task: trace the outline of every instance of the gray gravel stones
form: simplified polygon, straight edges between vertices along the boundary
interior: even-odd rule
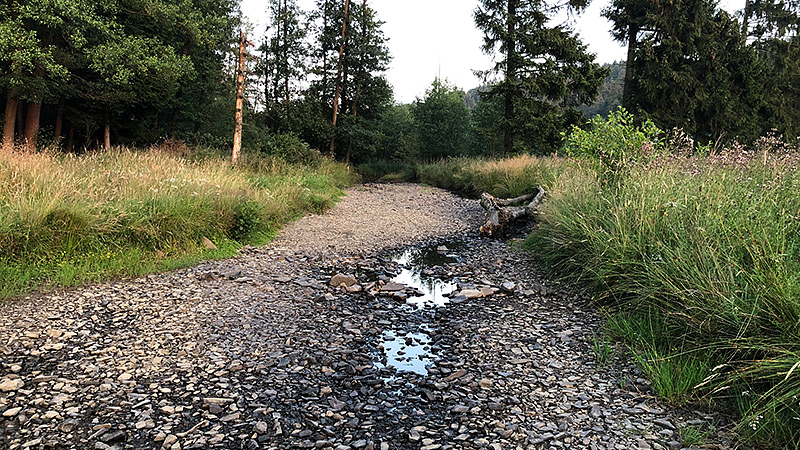
[[[296,223],[271,247],[243,249],[240,257],[173,272],[38,296],[0,304],[0,448],[151,449],[422,449],[675,448],[681,427],[717,424],[717,432],[708,438],[711,448],[731,448],[722,420],[705,412],[674,410],[659,404],[637,370],[624,360],[598,369],[586,343],[601,321],[586,300],[541,278],[527,256],[513,251],[505,243],[479,238],[475,232],[481,218],[473,203],[427,187],[401,186],[368,186],[353,192],[330,216],[306,218]],[[455,259],[422,269],[425,279],[443,279],[458,286],[444,307],[413,304],[415,287],[383,290],[401,270],[390,249],[426,244],[446,247]],[[395,336],[397,358],[407,357],[412,347],[424,353],[425,375],[392,367],[383,344],[389,335]],[[334,233],[320,238],[322,243],[338,235],[335,245],[309,249],[305,237],[319,232],[326,219],[330,230],[352,230],[352,235]],[[357,228],[368,222],[385,225],[381,233],[361,234]],[[420,215],[427,219],[405,225],[397,222]],[[481,295],[457,295],[471,289]]]

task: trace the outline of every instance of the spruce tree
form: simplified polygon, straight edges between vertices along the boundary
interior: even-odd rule
[[[578,10],[586,6],[586,2],[557,3],[544,0],[482,0],[474,15],[476,24],[484,33],[484,53],[501,55],[493,69],[486,72],[485,76],[500,75],[500,79],[486,94],[503,98],[503,125],[504,133],[503,146],[506,153],[511,153],[518,144],[543,151],[554,149],[560,141],[560,131],[583,116],[573,107],[590,101],[596,94],[606,74],[572,30],[565,24],[553,25],[552,21],[558,13],[567,8]]]

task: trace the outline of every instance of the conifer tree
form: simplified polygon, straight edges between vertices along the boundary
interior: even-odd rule
[[[564,24],[552,25],[551,20],[563,9],[578,10],[586,6],[587,2],[579,0],[567,3],[549,2],[545,0],[482,0],[474,15],[476,24],[484,33],[483,51],[489,54],[501,53],[501,58],[486,75],[500,75],[500,80],[486,93],[490,96],[502,96],[504,106],[504,133],[503,146],[506,153],[511,153],[518,143],[543,151],[552,150],[560,141],[560,133],[567,125],[579,119],[582,115],[573,107],[589,101],[596,95],[606,73],[594,60],[594,55],[590,54],[575,33]]]

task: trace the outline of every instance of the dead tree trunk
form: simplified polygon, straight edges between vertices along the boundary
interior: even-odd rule
[[[341,91],[342,78],[342,70],[344,49],[346,34],[347,23],[350,0],[346,0],[345,5],[341,40],[339,52],[339,56],[337,74],[335,92],[333,104],[333,115],[332,124],[333,134],[330,141],[330,147],[329,151],[331,158],[335,159],[335,133],[338,115],[339,105],[339,99]]]
[[[235,118],[235,123],[234,138],[231,161],[234,165],[238,163],[240,156],[242,141],[243,104],[245,75],[245,53],[247,40],[244,31],[240,31],[240,37],[238,58],[237,71],[237,86],[236,95]]]
[[[480,227],[481,234],[486,236],[497,237],[503,234],[506,225],[520,219],[533,217],[536,213],[538,206],[545,194],[544,188],[539,187],[537,194],[529,194],[511,199],[499,199],[487,193],[481,195],[480,205],[486,210],[486,215],[487,219],[484,225]],[[522,204],[524,206],[512,206]]]

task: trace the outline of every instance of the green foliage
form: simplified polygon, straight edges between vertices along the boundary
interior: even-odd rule
[[[497,96],[503,99],[504,111],[503,115],[504,153],[509,154],[517,149],[532,150],[539,153],[550,153],[559,145],[561,132],[582,117],[575,107],[590,101],[596,96],[607,72],[594,62],[594,56],[567,25],[552,25],[557,15],[565,10],[571,13],[586,7],[586,2],[521,2],[517,0],[482,0],[474,15],[476,26],[484,32],[483,51],[491,55],[498,51],[503,55],[497,58],[494,68],[486,72],[486,76],[499,74],[503,78],[486,92],[490,96]]]
[[[395,160],[381,160],[373,162],[361,164],[356,167],[356,171],[360,174],[363,180],[369,182],[381,181],[385,182],[394,181],[400,181],[413,182],[417,180],[416,168],[414,164]]]
[[[417,123],[421,159],[430,160],[463,155],[467,149],[469,134],[469,113],[464,100],[464,93],[453,86],[449,85],[447,81],[436,78],[426,93],[424,98],[415,102],[411,111]]]
[[[678,430],[681,441],[685,447],[692,447],[705,445],[707,443],[708,439],[714,431],[714,427],[711,425],[702,426],[704,425],[687,425]]]
[[[622,108],[609,114],[607,119],[597,116],[591,119],[587,130],[574,126],[567,137],[564,146],[567,155],[574,157],[585,157],[598,160],[606,172],[615,173],[639,163],[647,163],[655,158],[663,155],[665,150],[662,141],[663,132],[650,121],[646,121],[640,125],[636,124],[633,116]]]
[[[777,448],[796,441],[799,427],[797,402],[789,400],[800,394],[800,384],[792,368],[798,359],[800,307],[800,222],[796,219],[800,203],[795,193],[800,174],[796,168],[800,155],[797,149],[772,137],[759,140],[758,154],[736,145],[712,152],[707,157],[679,156],[664,157],[631,167],[625,177],[604,183],[600,173],[574,173],[559,180],[541,214],[541,223],[530,239],[538,255],[551,272],[580,283],[593,293],[597,301],[610,303],[631,315],[647,318],[646,326],[628,324],[620,334],[628,339],[642,369],[652,378],[654,390],[672,401],[683,401],[696,385],[711,399],[729,395],[728,385],[751,391],[754,401],[742,406],[745,415],[740,429],[751,432],[753,438]],[[630,336],[650,336],[644,340]]]
[[[606,365],[611,361],[613,354],[613,343],[609,340],[607,336],[602,336],[592,335],[590,346],[590,348],[598,364],[602,366]]]
[[[622,106],[622,102],[624,82],[624,77],[627,63],[623,62],[606,63],[601,66],[609,71],[605,79],[603,84],[600,88],[597,98],[594,102],[581,105],[579,109],[583,112],[586,117],[593,117],[597,115],[606,118],[613,112]]]

